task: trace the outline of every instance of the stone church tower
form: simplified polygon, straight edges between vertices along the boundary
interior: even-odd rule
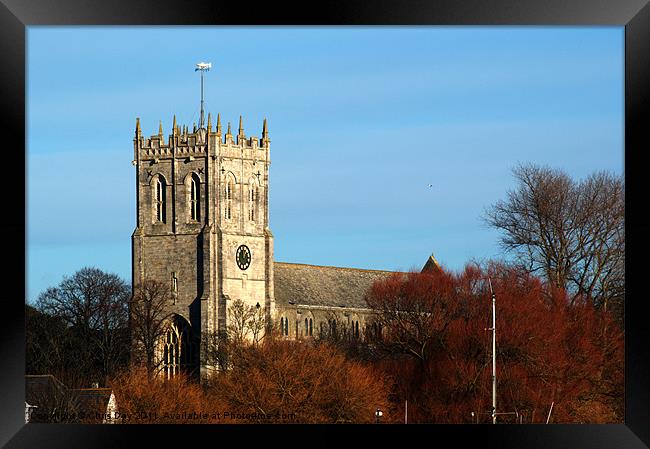
[[[207,127],[193,125],[193,130],[178,125],[174,116],[171,134],[165,137],[161,122],[157,135],[143,137],[138,118],[136,122],[133,164],[136,168],[137,224],[132,236],[132,277],[134,287],[149,279],[167,283],[171,292],[170,310],[173,314],[173,324],[165,337],[164,366],[170,376],[183,367],[205,374],[208,367],[201,345],[201,334],[225,332],[228,324],[227,311],[231,302],[240,298],[246,305],[264,309],[268,324],[275,314],[273,274],[273,236],[269,228],[268,189],[269,183],[270,145],[266,120],[264,120],[261,138],[246,136],[240,116],[238,134],[233,136],[229,122],[224,134],[219,114],[213,130],[212,117],[208,115]]]

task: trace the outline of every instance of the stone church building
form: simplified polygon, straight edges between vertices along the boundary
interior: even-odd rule
[[[285,338],[312,338],[333,330],[350,338],[361,338],[372,326],[372,314],[365,304],[364,295],[373,282],[389,276],[391,272],[383,271],[274,262],[274,241],[269,219],[269,193],[270,141],[266,119],[263,124],[261,137],[246,136],[240,116],[237,135],[232,134],[229,122],[224,133],[219,114],[213,128],[212,117],[208,114],[207,127],[194,125],[192,130],[177,124],[174,116],[171,134],[165,137],[161,123],[157,134],[145,138],[137,118],[134,142],[134,156],[137,214],[136,227],[132,235],[132,281],[137,286],[147,279],[169,283],[171,294],[169,309],[173,316],[161,349],[164,369],[168,376],[182,369],[205,375],[209,369],[201,348],[201,334],[225,332],[229,322],[229,308],[233,301],[240,300],[247,306],[263,310],[266,322]],[[430,257],[424,269],[438,266],[434,258]]]

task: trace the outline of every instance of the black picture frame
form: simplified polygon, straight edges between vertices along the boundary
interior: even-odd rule
[[[647,448],[650,444],[650,356],[646,301],[639,272],[647,254],[650,219],[645,218],[647,184],[648,136],[650,92],[650,7],[645,0],[592,1],[580,0],[512,0],[430,1],[422,0],[334,1],[285,5],[269,2],[196,1],[184,2],[137,0],[104,1],[72,0],[0,0],[0,77],[4,170],[5,175],[1,227],[6,249],[3,276],[2,322],[0,334],[0,443],[9,448],[168,447],[172,445],[227,444],[249,445],[270,443],[295,446],[323,443],[345,445],[360,440],[366,446],[390,437],[405,438],[414,444],[468,446],[510,448]],[[163,426],[24,424],[24,376],[25,354],[24,304],[26,231],[25,226],[26,194],[17,194],[20,185],[26,186],[25,141],[26,27],[35,25],[227,25],[608,25],[625,26],[625,136],[626,232],[628,242],[626,256],[627,300],[625,318],[626,333],[625,424],[607,425],[533,425],[331,426],[265,426],[261,429],[247,426]]]

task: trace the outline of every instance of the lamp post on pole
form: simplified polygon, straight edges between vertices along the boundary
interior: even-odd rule
[[[493,424],[496,424],[497,409],[496,406],[496,322],[495,318],[496,314],[496,300],[494,292],[492,288],[491,281],[489,277],[488,278],[492,300],[492,368],[492,420]]]
[[[497,419],[497,415],[509,415],[513,414],[516,415],[516,419],[519,419],[519,415],[517,411],[513,412],[507,412],[497,413],[496,378],[496,297],[493,290],[490,277],[488,277],[489,286],[492,300],[492,327],[485,329],[492,331],[492,408],[491,412],[485,412],[492,415],[492,423],[496,425]],[[473,411],[471,416],[474,416]]]

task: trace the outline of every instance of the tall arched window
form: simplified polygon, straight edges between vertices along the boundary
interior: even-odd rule
[[[228,220],[232,218],[232,201],[234,194],[234,184],[232,178],[228,177],[225,188],[224,196],[225,200],[224,211],[224,218]]]
[[[258,196],[259,192],[258,187],[252,180],[249,187],[249,205],[248,203],[249,219],[251,221],[256,221],[258,216],[257,210]]]
[[[337,333],[337,324],[336,319],[331,319],[329,322],[329,332],[331,337],[335,338],[338,336]]]
[[[190,181],[190,219],[194,221],[200,221],[200,180],[196,174],[192,173]]]
[[[305,318],[305,335],[308,336],[313,336],[313,322],[311,318]]]
[[[192,368],[193,354],[193,348],[190,341],[191,331],[188,323],[183,319],[177,316],[173,320],[167,328],[163,337],[163,345],[161,353],[163,358],[162,363],[163,371],[166,378],[172,378],[183,370],[188,371]]]
[[[154,217],[155,221],[165,223],[166,221],[166,183],[164,178],[160,175],[155,178],[154,193]]]
[[[280,321],[280,327],[281,335],[288,336],[289,332],[289,322],[288,318],[286,318],[282,317]]]

